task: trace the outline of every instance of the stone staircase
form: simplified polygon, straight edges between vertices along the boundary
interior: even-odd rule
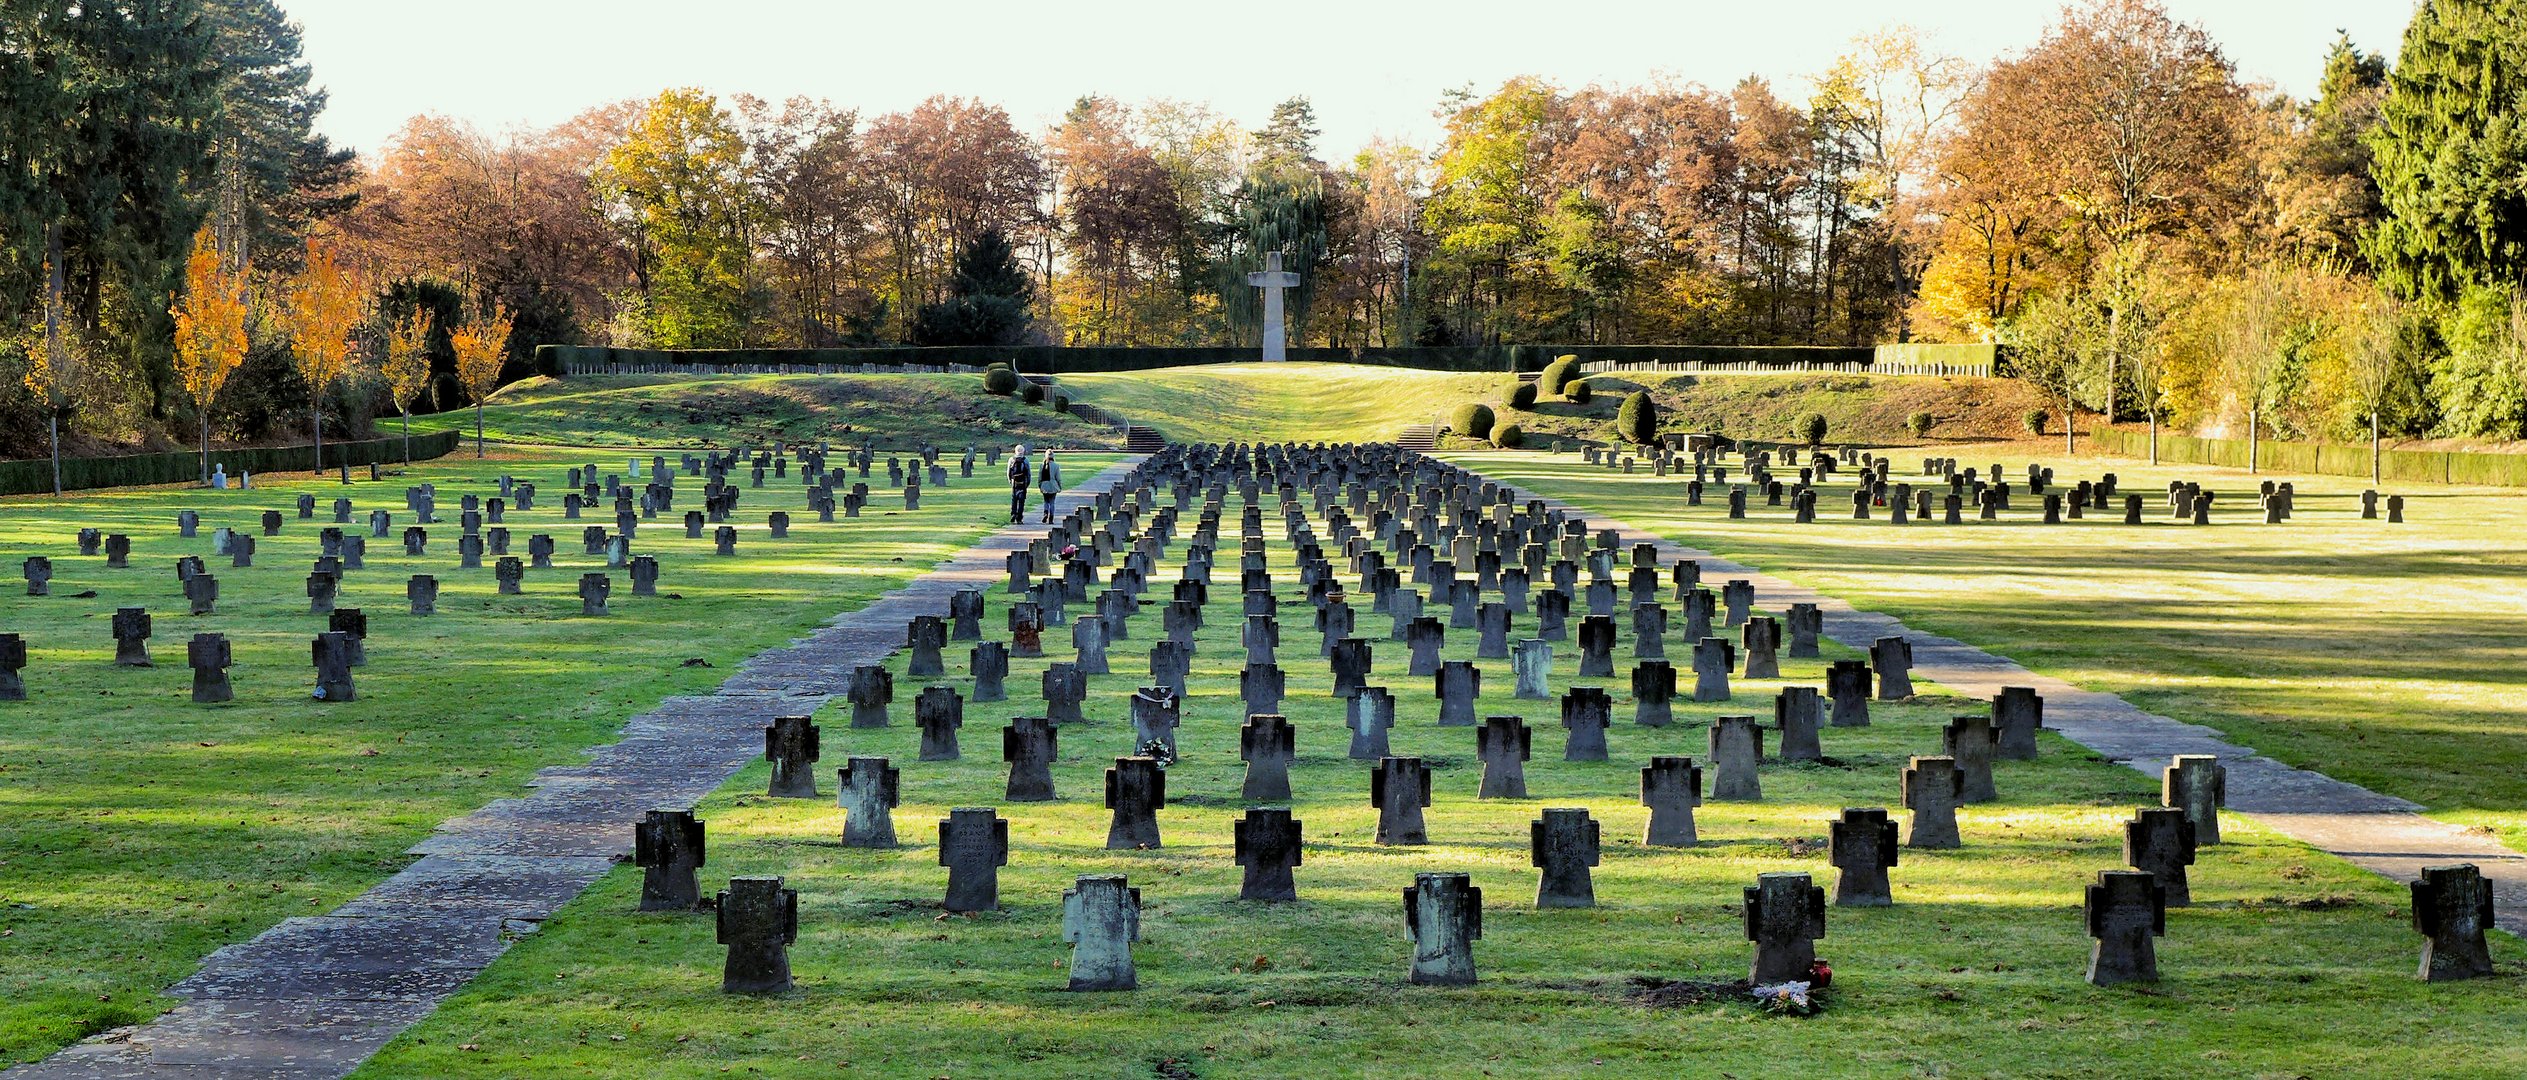
[[[1427,453],[1436,449],[1438,432],[1436,424],[1426,423],[1408,427],[1394,440],[1399,449],[1412,452]]]
[[[1126,450],[1133,453],[1156,453],[1166,449],[1167,441],[1157,429],[1138,425],[1129,425],[1126,431],[1125,442]]]

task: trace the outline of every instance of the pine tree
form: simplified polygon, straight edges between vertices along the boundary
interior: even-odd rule
[[[918,313],[914,330],[917,344],[935,346],[966,345],[1013,345],[1025,343],[1032,329],[1033,281],[1017,260],[1012,244],[998,229],[986,229],[959,249],[949,287],[950,295],[940,302],[924,306]]]
[[[2527,0],[2427,0],[2411,21],[2368,144],[2375,156],[2372,170],[2386,215],[2364,238],[2363,249],[2386,286],[2406,300],[2453,301],[2465,290],[2516,281],[2527,271],[2527,192],[2514,179],[2527,169],[2527,133],[2515,119],[2527,102]]]

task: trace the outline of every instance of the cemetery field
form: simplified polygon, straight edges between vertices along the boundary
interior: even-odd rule
[[[1735,679],[1728,703],[1675,702],[1673,727],[1636,727],[1628,679],[1578,677],[1575,641],[1556,642],[1549,692],[1603,684],[1615,700],[1608,762],[1565,762],[1557,702],[1514,699],[1506,661],[1485,660],[1478,715],[1520,715],[1534,731],[1526,799],[1477,800],[1476,728],[1438,726],[1431,678],[1405,675],[1406,649],[1357,596],[1358,627],[1397,706],[1391,749],[1434,767],[1427,847],[1378,846],[1366,762],[1355,760],[1288,545],[1267,544],[1279,596],[1282,710],[1297,732],[1290,801],[1241,797],[1240,609],[1233,556],[1223,555],[1197,642],[1157,850],[1106,851],[1103,771],[1136,746],[1126,704],[1162,631],[1148,608],[1108,650],[1113,674],[1091,677],[1084,722],[1061,727],[1055,803],[1007,801],[1000,729],[1014,715],[1041,715],[1040,675],[1074,656],[1068,626],[1047,627],[1044,658],[1011,660],[1007,702],[966,702],[959,760],[920,762],[911,702],[925,685],[973,693],[965,642],[950,642],[945,676],[915,679],[898,653],[890,727],[855,730],[845,701],[821,712],[820,799],[767,798],[768,764],[755,763],[696,809],[708,828],[705,896],[739,875],[780,875],[800,893],[795,992],[763,998],[724,994],[711,914],[635,914],[642,873],[620,866],[356,1074],[360,1077],[1000,1076],[1163,1077],[1910,1075],[2025,1077],[2516,1075],[2527,1069],[2515,959],[2491,982],[2419,983],[2404,887],[2231,817],[2224,845],[2204,848],[2192,873],[2194,906],[2169,912],[2158,984],[2099,990],[2080,981],[2088,953],[2082,886],[2122,864],[2122,823],[2157,800],[2157,782],[2045,733],[2038,761],[1998,763],[1999,801],[1960,809],[1961,851],[1903,851],[1889,909],[1828,908],[1818,951],[1836,975],[1818,1017],[1770,1016],[1735,993],[1673,984],[1744,979],[1750,954],[1737,906],[1760,872],[1802,870],[1830,889],[1826,825],[1846,806],[1893,806],[1907,756],[1939,752],[1942,723],[1989,708],[1923,683],[1912,701],[1874,704],[1870,727],[1823,729],[1824,763],[1762,766],[1763,802],[1704,802],[1698,847],[1645,847],[1639,771],[1653,754],[1705,756],[1708,722],[1720,715],[1769,714],[1778,688],[1821,683],[1827,662],[1857,655],[1827,642],[1824,659],[1781,659],[1783,679]],[[1136,992],[1068,992],[1061,896],[1079,874],[1124,873],[1143,895]],[[1484,896],[1477,985],[1464,990],[1409,986],[1400,890],[1423,871],[1467,871]],[[996,914],[944,915],[938,823],[953,807],[996,806],[1011,840]],[[1528,826],[1547,807],[1586,807],[1603,827],[1595,909],[1537,911]],[[1289,805],[1305,830],[1296,904],[1240,901],[1233,823],[1254,805]],[[901,772],[895,850],[843,847],[835,777],[848,758],[881,756]],[[1011,595],[992,587],[982,631],[1000,641]],[[1544,457],[1481,459],[1574,483]],[[1450,630],[1443,656],[1472,659],[1474,631]],[[1182,535],[1149,580],[1176,580]],[[1636,659],[1628,626],[1613,651],[1619,674]],[[1534,636],[1534,617],[1518,615],[1509,638]],[[1688,668],[1680,623],[1667,653]],[[1234,495],[1222,551],[1235,546]]]
[[[532,378],[501,388],[489,401],[482,416],[487,440],[560,446],[693,448],[788,441],[911,446],[930,439],[1006,444],[1024,441],[1067,447],[1119,447],[1120,432],[1055,411],[1049,403],[1033,405],[983,392],[980,374],[885,374],[881,375],[575,376],[568,379]],[[473,435],[474,410],[460,409],[413,419],[414,431],[452,429]],[[395,417],[379,419],[381,433],[399,432]]]
[[[1946,526],[1851,520],[1849,475],[1822,488],[1816,524],[1802,525],[1756,498],[1746,521],[1727,520],[1724,488],[1687,507],[1681,477],[1629,476],[1544,452],[1447,455],[1492,477],[1601,510],[1643,528],[1902,618],[1913,628],[1958,638],[2089,689],[2113,692],[2150,711],[2215,728],[2275,758],[2421,803],[2441,819],[2496,830],[2511,847],[2527,846],[2527,530],[2518,526],[2519,492],[2511,489],[2388,484],[2408,500],[2406,525],[2359,519],[2362,478],[2276,474],[2085,456],[2066,461],[2058,448],[2023,443],[1941,449],[1965,466],[2051,464],[2064,485],[2110,472],[2148,499],[2145,527],[2122,526],[2121,506],[2049,528],[2024,491],[1999,521]],[[2208,528],[2170,519],[2163,494],[2170,479],[2200,480],[2219,492]],[[2295,482],[2297,510],[2286,524],[2265,525],[2254,495],[2264,478]],[[1892,480],[1917,479],[1920,451],[1896,450]]]
[[[604,556],[583,554],[581,526],[612,523],[611,510],[563,520],[564,472],[588,460],[621,471],[621,454],[496,448],[489,460],[454,455],[373,484],[259,475],[252,491],[155,487],[0,500],[0,544],[13,576],[24,555],[52,557],[51,598],[27,597],[16,580],[0,591],[0,629],[25,636],[29,701],[0,705],[0,1042],[0,1064],[37,1059],[89,1033],[153,1016],[172,1002],[159,991],[191,972],[204,954],[292,916],[322,914],[407,863],[403,852],[440,821],[518,792],[537,767],[578,761],[575,750],[609,741],[627,717],[669,695],[707,691],[752,653],[781,643],[902,583],[1006,520],[1006,487],[994,476],[926,492],[922,511],[904,512],[879,467],[865,517],[822,525],[804,507],[796,471],[739,502],[737,555],[721,559],[665,514],[641,528],[631,550],[660,560],[660,597],[633,597],[626,571],[614,569],[610,616],[582,617],[576,588],[581,572],[604,569]],[[369,539],[365,568],[348,571],[338,604],[365,611],[369,628],[355,702],[314,702],[310,641],[327,619],[310,613],[304,585],[335,496],[352,498],[357,532],[373,508],[393,512],[393,537]],[[494,495],[502,473],[539,485],[534,509],[507,514],[516,555],[534,532],[554,535],[554,568],[527,570],[521,596],[496,596],[492,569],[458,569],[458,494]],[[191,704],[186,642],[197,632],[225,633],[233,648],[233,703]],[[152,613],[154,668],[115,667],[111,618],[120,606],[144,606]],[[439,519],[423,557],[404,555],[405,486],[436,483]],[[201,554],[221,588],[214,614],[190,616],[173,567],[186,554]],[[76,553],[73,533],[86,526],[132,538],[128,569]],[[250,569],[210,554],[218,526],[259,534]],[[409,614],[406,578],[432,573],[442,582],[435,616]],[[789,538],[771,540],[764,519],[776,508],[794,517]],[[281,534],[262,538],[255,521],[266,508],[285,512]],[[318,496],[316,520],[298,520],[294,497],[303,489]],[[200,511],[200,537],[178,538],[177,512]],[[1091,473],[1105,460],[1082,454],[1075,467]]]
[[[1064,374],[1058,380],[1092,404],[1126,413],[1135,422],[1157,427],[1177,442],[1230,442],[1262,440],[1369,442],[1391,440],[1407,426],[1445,420],[1447,412],[1468,401],[1498,401],[1510,376],[1503,373],[1444,373],[1368,365],[1304,363],[1203,365],[1131,372]]]

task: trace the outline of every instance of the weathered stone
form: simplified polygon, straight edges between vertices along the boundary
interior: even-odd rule
[[[224,635],[216,633],[196,633],[188,644],[187,659],[193,675],[191,698],[192,702],[206,704],[226,702],[234,698],[227,670],[232,660],[231,646]]]
[[[2096,882],[2086,887],[2085,909],[2089,935],[2095,940],[2085,980],[2099,987],[2138,981],[2156,982],[2159,977],[2155,955],[2155,938],[2165,933],[2166,893],[2155,877],[2145,871],[2101,871]]]
[[[610,592],[610,580],[606,574],[590,572],[581,574],[578,592],[582,602],[584,616],[605,616],[609,614],[608,599]]]
[[[969,668],[974,680],[974,687],[971,700],[978,703],[1006,701],[1005,682],[1008,670],[1009,651],[1006,643],[993,641],[979,642],[969,651]]]
[[[27,697],[23,674],[27,661],[27,649],[22,635],[14,633],[0,634],[0,701],[25,701]]]
[[[915,698],[915,722],[921,734],[919,761],[943,761],[956,760],[960,757],[959,734],[963,717],[963,700],[951,686],[932,686],[923,689]]]
[[[1537,908],[1584,908],[1596,906],[1590,869],[1600,862],[1600,827],[1585,808],[1545,808],[1538,819],[1531,821],[1531,864],[1541,870],[1536,899]]]
[[[1811,979],[1815,960],[1814,941],[1824,936],[1825,894],[1805,873],[1760,873],[1757,885],[1743,889],[1743,916],[1745,936],[1756,946],[1749,979],[1756,986]]]
[[[819,798],[815,780],[815,766],[820,756],[820,728],[807,715],[778,716],[765,729],[765,757],[772,765],[768,795],[781,798]]]
[[[1407,675],[1426,676],[1436,674],[1442,661],[1441,652],[1444,645],[1445,629],[1441,621],[1430,616],[1414,619],[1407,629],[1406,640],[1410,653]]]
[[[1911,648],[1908,641],[1900,637],[1879,638],[1870,649],[1871,663],[1878,677],[1877,699],[1887,701],[1899,701],[1911,696],[1914,692],[1909,673],[1912,662]]]
[[[2495,974],[2486,939],[2486,930],[2494,924],[2494,889],[2474,864],[2424,867],[2420,878],[2410,884],[2412,924],[2426,938],[2417,975],[2424,981],[2452,981],[2485,977]]]
[[[1532,730],[1521,718],[1509,716],[1486,717],[1477,734],[1477,752],[1483,771],[1477,798],[1528,798],[1525,778],[1525,763],[1531,756]]]
[[[1105,775],[1105,807],[1112,812],[1106,846],[1110,850],[1156,849],[1161,846],[1160,830],[1155,815],[1166,800],[1165,773],[1154,759],[1136,756],[1118,758]]]
[[[855,665],[848,678],[846,695],[851,707],[851,728],[882,728],[890,725],[891,717],[889,707],[893,698],[893,680],[891,672],[880,664]]]
[[[1746,620],[1741,630],[1741,640],[1746,656],[1743,673],[1747,679],[1777,679],[1781,677],[1778,662],[1778,654],[1780,639],[1780,623],[1772,616],[1757,616]]]
[[[781,877],[735,877],[716,899],[716,941],[728,949],[723,976],[723,993],[782,993],[793,988],[787,947],[796,942],[798,934],[798,892],[785,887]]]
[[[1698,843],[1693,809],[1701,804],[1702,771],[1689,756],[1653,756],[1650,765],[1641,770],[1639,802],[1650,811],[1644,839],[1645,844],[1655,846],[1693,846]]]
[[[407,596],[411,615],[426,616],[435,614],[435,602],[438,590],[438,583],[433,575],[412,575],[407,584]]]
[[[352,666],[358,667],[366,665],[365,642],[368,631],[367,619],[363,610],[358,608],[337,608],[329,613],[327,623],[330,630],[344,633],[349,643]]]
[[[2221,843],[2219,815],[2226,796],[2226,770],[2216,755],[2175,755],[2163,772],[2162,806],[2182,810],[2193,825],[2197,845],[2213,845]]]
[[[1588,615],[1581,622],[1578,636],[1579,648],[1579,677],[1612,677],[1614,673],[1612,658],[1616,637],[1616,628],[1611,618],[1604,615]]]
[[[154,667],[147,642],[152,633],[152,618],[146,609],[138,607],[123,607],[117,609],[110,623],[116,647],[114,662],[115,666],[142,667]]]
[[[1955,718],[1942,729],[1942,752],[1955,760],[1961,779],[1961,800],[1966,803],[1994,802],[1998,797],[1993,766],[1997,745],[1997,736],[1989,717],[1969,716]]]
[[[2035,760],[2039,754],[2036,732],[2042,728],[2043,699],[2030,687],[2005,687],[1992,700],[1992,717],[1997,736],[1996,757],[2006,760]]]
[[[1962,845],[1954,811],[1962,801],[1963,777],[1954,758],[1943,756],[1916,756],[1911,758],[1900,779],[1901,805],[1913,813],[1908,846],[1920,849],[1957,849]]]
[[[1887,871],[1898,863],[1898,829],[1884,808],[1844,808],[1840,818],[1829,825],[1829,863],[1838,869],[1834,905],[1852,907],[1887,906],[1893,904]]]
[[[1240,758],[1247,764],[1241,797],[1250,801],[1287,801],[1290,797],[1289,768],[1295,753],[1295,733],[1287,718],[1274,714],[1249,715],[1239,730]]]
[[[1472,955],[1472,942],[1481,938],[1482,908],[1481,890],[1471,885],[1469,876],[1462,873],[1418,873],[1414,885],[1404,889],[1403,900],[1407,932],[1414,944],[1408,979],[1415,985],[1466,986],[1477,981]]]
[[[1813,686],[1784,687],[1775,698],[1775,728],[1778,733],[1778,756],[1783,762],[1817,761],[1822,759],[1819,730],[1824,718],[1824,702]]]
[[[948,639],[948,629],[941,616],[925,614],[916,616],[907,624],[905,644],[908,650],[907,675],[913,678],[936,678],[946,674],[942,652]]]
[[[1373,667],[1373,655],[1370,641],[1352,636],[1336,642],[1329,661],[1332,674],[1332,695],[1337,698],[1346,698],[1356,694],[1364,687]]]
[[[854,757],[838,773],[838,806],[846,813],[841,842],[847,847],[889,849],[897,846],[897,838],[892,819],[892,809],[900,803],[900,770],[893,768],[885,757]]]
[[[1760,801],[1762,797],[1758,767],[1762,756],[1762,731],[1753,716],[1722,716],[1716,718],[1708,733],[1708,760],[1712,774],[1710,799],[1724,801]]]
[[[53,571],[49,556],[29,556],[22,561],[22,571],[26,585],[26,595],[39,597],[50,596],[49,584]]]
[[[705,826],[690,809],[650,809],[635,827],[634,864],[644,869],[643,880],[637,911],[692,911],[700,905],[701,897],[697,871],[706,861]]]
[[[1050,768],[1058,756],[1058,731],[1047,717],[1016,717],[1003,730],[1003,756],[1010,769],[1003,797],[1012,802],[1053,801],[1056,797]]]
[[[1677,687],[1677,674],[1670,661],[1652,660],[1636,664],[1631,674],[1631,694],[1635,704],[1635,724],[1655,728],[1663,727],[1673,722],[1673,700]]]
[[[1288,808],[1261,808],[1247,811],[1234,825],[1234,862],[1244,869],[1239,899],[1266,902],[1291,902],[1297,900],[1293,869],[1302,863],[1302,822],[1292,817]]]
[[[2165,907],[2190,907],[2190,891],[2187,867],[2194,863],[2197,851],[2194,825],[2180,808],[2143,808],[2136,811],[2124,829],[2124,859],[2135,870],[2150,872],[2161,887]]]
[[[1475,709],[1481,693],[1481,670],[1469,661],[1448,661],[1441,665],[1434,676],[1434,694],[1439,702],[1438,725],[1443,726],[1466,726],[1475,723]]]
[[[1041,635],[1045,622],[1042,609],[1037,602],[1023,601],[1010,605],[1006,616],[1007,628],[1011,638],[1010,653],[1017,658],[1037,658],[1042,656]]]
[[[1696,703],[1712,703],[1729,701],[1731,697],[1730,675],[1735,665],[1735,645],[1723,638],[1704,637],[1695,644],[1693,663],[1696,678],[1693,699]]]
[[[1827,694],[1830,704],[1830,723],[1836,727],[1867,727],[1870,721],[1871,670],[1866,662],[1854,660],[1833,661],[1827,671]]]
[[[998,870],[1009,862],[1008,821],[999,818],[993,808],[955,807],[939,826],[938,864],[948,869],[948,879],[942,908],[950,913],[998,911]]]
[[[312,695],[315,700],[338,703],[352,702],[356,696],[352,676],[352,639],[346,632],[328,631],[316,635],[311,644],[311,660],[316,671],[316,686]]]

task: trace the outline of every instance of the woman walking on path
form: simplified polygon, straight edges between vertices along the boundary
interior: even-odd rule
[[[1007,473],[1012,488],[1011,497],[1010,523],[1022,522],[1030,477],[1029,449],[1025,443],[1016,444]]]
[[[1060,468],[1052,449],[1048,448],[1044,452],[1038,476],[1038,489],[1043,508],[1042,522],[1048,524],[1053,521],[1053,501],[1063,487]]]

